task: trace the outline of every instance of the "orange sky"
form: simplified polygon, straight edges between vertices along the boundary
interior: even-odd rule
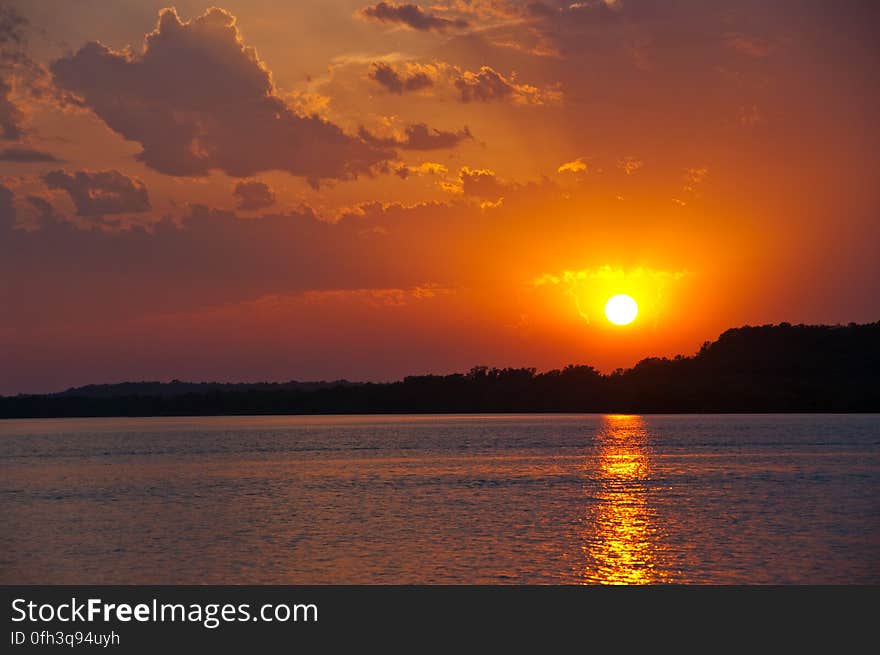
[[[393,379],[407,374],[464,370],[474,365],[554,367],[583,362],[607,371],[656,355],[689,354],[730,326],[771,322],[867,322],[880,318],[880,155],[877,8],[869,2],[716,2],[448,0],[423,4],[247,0],[210,4],[87,0],[11,1],[0,8],[0,394],[57,390],[84,383],[173,378],[196,380]],[[600,308],[614,293],[630,293],[640,304],[639,318],[627,328],[609,325]]]

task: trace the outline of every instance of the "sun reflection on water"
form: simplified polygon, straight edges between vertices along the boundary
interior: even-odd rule
[[[648,504],[648,482],[650,471],[648,434],[643,417],[628,415],[607,415],[603,417],[601,430],[594,436],[595,452],[587,463],[587,473],[594,482],[594,502],[590,503],[583,536],[583,548],[586,560],[582,580],[586,583],[619,584],[650,584],[664,581],[657,560],[662,549],[655,519]]]

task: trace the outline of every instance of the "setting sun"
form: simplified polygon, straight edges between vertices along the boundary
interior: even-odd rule
[[[605,305],[605,314],[609,321],[617,325],[626,325],[631,323],[636,317],[638,313],[638,306],[635,300],[631,296],[624,294],[618,294],[609,298]]]

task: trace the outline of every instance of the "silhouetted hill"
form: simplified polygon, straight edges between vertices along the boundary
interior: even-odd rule
[[[0,417],[107,416],[344,413],[561,412],[752,412],[779,411],[880,411],[880,322],[865,325],[829,326],[781,325],[749,326],[728,330],[692,357],[648,358],[629,369],[604,375],[589,366],[573,366],[541,373],[532,368],[474,368],[466,374],[412,376],[394,383],[301,382],[244,384],[143,382],[81,387],[58,394],[0,397]]]

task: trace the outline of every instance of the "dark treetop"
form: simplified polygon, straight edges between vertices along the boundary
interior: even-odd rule
[[[649,358],[628,369],[604,375],[589,366],[575,366],[539,373],[533,368],[498,368],[476,367],[464,374],[412,376],[393,383],[307,382],[243,384],[152,382],[84,386],[55,394],[0,397],[0,417],[137,416],[253,414],[527,412],[753,412],[786,411],[880,411],[880,321],[872,324],[839,326],[771,325],[730,329],[713,342],[706,342],[694,357]]]

